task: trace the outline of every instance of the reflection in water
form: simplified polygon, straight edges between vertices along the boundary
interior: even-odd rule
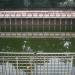
[[[1,65],[0,66],[0,75],[17,75],[17,73],[20,75],[25,75],[27,74],[20,69],[18,69],[18,72],[15,68],[15,66],[14,66],[10,63],[6,62],[5,64]]]
[[[49,62],[47,62],[49,63],[45,62],[42,64],[34,63],[34,67],[30,73],[27,72],[21,69],[14,68],[16,67],[12,65],[12,63],[7,62],[3,64],[4,63],[0,64],[0,75],[74,75],[75,73],[74,74],[75,68],[74,66],[72,69],[72,66],[71,61],[66,61],[66,62],[62,60],[61,62],[60,58],[49,58]],[[72,72],[72,73],[71,74],[71,72]]]
[[[61,62],[59,58],[51,58],[51,59],[49,59],[49,63],[46,63],[44,65],[41,65],[41,68],[40,68],[40,65],[37,65],[37,70],[39,71],[37,73],[38,73],[38,75],[40,75],[41,72],[41,75],[44,75],[45,74],[45,75],[71,75],[71,69],[72,69],[72,66],[70,62],[66,62],[65,64],[64,62]],[[40,68],[40,69],[39,68]]]

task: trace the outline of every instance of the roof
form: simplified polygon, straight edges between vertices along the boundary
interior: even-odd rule
[[[75,18],[75,11],[52,11],[48,10],[50,11],[0,11],[0,18]]]

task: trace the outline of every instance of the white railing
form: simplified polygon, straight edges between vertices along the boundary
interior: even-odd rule
[[[75,33],[73,32],[0,32],[0,38],[4,38],[2,37],[7,38],[75,38]]]
[[[75,66],[74,58],[75,60],[75,55],[74,51],[73,53],[33,53],[17,52],[0,52],[0,75],[75,75],[74,71],[75,71],[74,67],[75,68],[74,64]]]
[[[75,11],[0,11],[0,18],[75,18]]]

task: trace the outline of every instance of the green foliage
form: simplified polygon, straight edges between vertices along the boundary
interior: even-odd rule
[[[0,7],[4,7],[13,8],[26,8],[24,7],[32,8],[30,7],[35,8],[43,8],[56,7],[60,5],[57,5],[61,2],[65,2],[67,0],[0,0]],[[75,0],[74,0],[74,1],[75,1]]]
[[[65,39],[65,40],[69,40],[71,42],[71,46],[70,44],[69,49],[64,48],[64,43],[64,39],[50,39],[52,38],[48,39],[49,38],[45,39],[47,38],[41,39],[43,38],[33,39],[35,38],[29,39],[15,38],[0,38],[0,51],[3,51],[8,52],[6,51],[11,52],[23,52],[22,45],[23,47],[24,41],[27,41],[26,46],[27,47],[31,47],[31,48],[34,52],[37,51],[51,52],[64,52],[68,51],[69,52],[74,52],[75,48],[75,39],[71,38],[72,39]]]

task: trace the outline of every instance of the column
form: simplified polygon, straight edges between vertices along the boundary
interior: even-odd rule
[[[9,19],[10,21],[10,33],[11,31],[11,18]]]
[[[49,19],[49,33],[50,31],[50,17]]]
[[[22,23],[23,25],[22,21],[22,17],[21,20],[21,33],[22,31]]]
[[[1,24],[0,25],[0,33],[1,31]],[[1,18],[0,21],[1,22]]]
[[[6,31],[6,19],[4,17],[4,31]]]
[[[73,22],[72,24],[72,18],[71,21],[71,33],[72,31],[72,26]]]
[[[32,20],[32,33],[33,31],[33,23],[34,25],[33,21],[33,17]]]
[[[44,31],[44,27],[45,23],[44,22],[44,17],[43,20],[43,33]]]
[[[55,27],[56,23],[56,19],[54,19],[54,32],[57,32],[55,31],[56,29]]]
[[[15,17],[15,30],[17,33],[17,21]]]
[[[25,20],[27,20],[26,23],[26,32],[28,32],[28,18]]]
[[[38,33],[39,31],[39,19],[37,19],[38,23],[37,21],[38,29]]]
[[[61,31],[61,17],[60,19],[60,33]]]
[[[65,32],[67,29],[66,27],[67,23],[67,19],[65,19]]]

